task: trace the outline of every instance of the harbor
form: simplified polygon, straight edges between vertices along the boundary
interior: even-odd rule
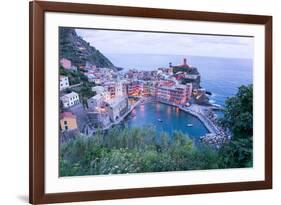
[[[142,127],[150,125],[154,126],[159,133],[166,132],[170,135],[175,131],[180,131],[184,133],[195,140],[199,139],[205,143],[219,145],[225,142],[228,137],[223,129],[218,125],[214,111],[223,109],[218,105],[211,103],[209,97],[213,94],[200,86],[201,75],[196,67],[189,65],[186,58],[184,58],[182,64],[174,66],[170,63],[168,67],[160,68],[148,72],[133,70],[124,73],[114,72],[107,68],[99,69],[95,66],[87,64],[87,70],[84,74],[87,78],[87,84],[94,86],[88,88],[87,94],[81,87],[80,84],[74,85],[69,85],[69,79],[65,76],[60,76],[61,84],[61,105],[63,110],[61,122],[62,131],[64,135],[70,130],[78,129],[80,133],[88,136],[92,136],[99,131],[106,131],[119,124],[128,124],[129,127],[132,126]],[[67,122],[69,119],[71,127],[63,123]],[[62,58],[62,62],[66,63],[68,60]],[[158,113],[160,107],[163,113]],[[151,109],[147,114],[146,108]],[[103,76],[101,79],[95,76]],[[75,117],[76,122],[72,123]],[[86,93],[87,97],[83,97]]]
[[[137,127],[154,126],[160,132],[166,132],[170,134],[174,131],[180,131],[197,141],[200,140],[210,144],[220,144],[227,139],[225,132],[218,126],[213,116],[213,110],[221,109],[216,106],[204,106],[195,104],[189,105],[191,106],[173,104],[154,97],[130,98],[129,103],[128,110],[116,120],[107,124],[105,127],[91,127],[87,117],[87,112],[78,105],[74,106],[71,110],[79,116],[79,125],[85,126],[81,129],[86,136],[94,135],[98,131],[106,131],[116,125],[125,124],[131,127]],[[212,117],[210,120],[210,114]]]
[[[219,145],[225,142],[229,137],[224,129],[218,125],[217,119],[213,111],[223,111],[223,108],[219,105],[211,105],[207,106],[195,104],[192,104],[188,106],[186,105],[177,105],[160,99],[154,98],[149,98],[144,101],[148,103],[151,102],[156,102],[166,104],[166,105],[174,107],[195,117],[199,119],[201,123],[205,126],[208,131],[209,132],[204,135],[200,136],[200,140],[206,142],[204,143]],[[192,127],[194,126],[192,123],[186,122],[186,126],[188,127]],[[158,121],[163,121],[162,119],[158,119]]]
[[[141,103],[134,109],[129,116],[125,118],[124,123],[130,128],[135,128],[133,127],[145,129],[148,127],[153,127],[159,135],[166,132],[170,137],[175,131],[179,131],[185,134],[189,137],[197,141],[198,141],[200,137],[210,132],[208,130],[204,125],[197,117],[190,114],[184,111],[177,107],[162,103],[158,101],[152,101]],[[188,124],[192,124],[192,126],[188,126]]]

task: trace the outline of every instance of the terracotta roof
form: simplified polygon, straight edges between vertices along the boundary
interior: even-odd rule
[[[67,118],[75,118],[76,120],[76,116],[70,112],[64,112],[60,114],[60,119]]]

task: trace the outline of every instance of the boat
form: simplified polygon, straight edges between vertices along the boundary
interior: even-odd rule
[[[213,94],[209,91],[206,91],[207,96],[208,95],[212,95]]]
[[[158,121],[159,122],[163,122],[163,120],[159,118]]]
[[[192,127],[194,125],[190,123],[186,125],[189,127]]]

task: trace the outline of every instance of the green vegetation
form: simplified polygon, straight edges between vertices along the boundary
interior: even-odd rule
[[[95,137],[91,138],[84,138],[81,136],[73,140],[61,145],[60,160],[60,176],[87,175],[114,174],[151,172],[174,171],[218,168],[217,157],[216,151],[206,146],[199,149],[194,146],[192,140],[180,132],[174,132],[170,139],[165,132],[158,139],[155,128],[147,127],[143,129],[139,128],[128,128],[120,129],[120,126],[112,129],[106,134],[97,133]]]
[[[163,133],[158,136],[154,127],[135,128],[130,128],[118,126],[111,129],[106,133],[99,132],[93,137],[87,138],[82,136],[78,136],[74,139],[60,145],[60,176],[94,175],[107,174],[137,173],[152,172],[215,169],[221,168],[252,167],[252,138],[253,134],[252,113],[252,86],[241,86],[235,97],[229,98],[226,102],[226,109],[224,117],[221,122],[224,127],[229,129],[232,134],[231,140],[218,149],[202,144],[194,145],[191,139],[183,133],[175,131],[170,137],[167,133]]]
[[[188,71],[188,67],[173,67],[173,73],[176,74],[178,72],[187,72]]]
[[[192,67],[184,66],[185,67],[180,66],[176,66],[174,67],[173,68],[173,73],[175,74],[179,72],[186,72],[188,74],[198,75],[199,73],[197,68],[196,67]]]
[[[243,86],[240,87],[236,96],[227,99],[225,105],[226,103],[226,109],[224,115],[224,117],[221,121],[222,126],[228,129],[232,134],[232,139],[222,147],[220,151],[220,155],[221,163],[223,167],[252,167],[253,151],[253,85]]]
[[[85,66],[85,63],[88,62],[99,67],[106,67],[113,68],[114,66],[101,52],[77,35],[75,29],[71,28],[61,27],[59,29],[59,49],[60,59],[62,58],[66,58],[71,60],[73,64],[79,68],[81,66]]]
[[[96,95],[96,92],[92,91],[92,86],[94,86],[94,83],[84,82],[83,84],[76,89],[79,94],[81,101],[81,102],[84,107],[84,108],[88,108],[87,99],[91,98],[91,97]]]
[[[193,83],[191,84],[198,83],[199,85],[200,81],[199,78],[193,79],[184,78],[181,80],[181,84],[185,84],[184,85],[188,83]]]
[[[73,85],[78,84],[82,82],[86,82],[88,81],[87,77],[83,74],[84,73],[80,71],[68,70],[61,68],[59,70],[59,74],[65,76],[67,76],[69,80],[70,85]]]
[[[87,99],[89,99],[91,97],[97,95],[95,94],[97,93],[92,91],[92,87],[95,86],[95,83],[91,82],[89,82],[87,78],[83,73],[81,70],[76,71],[68,70],[62,68],[61,67],[59,71],[61,76],[62,75],[63,75],[68,77],[70,84],[71,85],[75,85],[80,84],[79,86],[71,88],[67,88],[65,91],[66,93],[70,93],[72,91],[77,92],[79,95],[79,97],[84,108],[88,108]],[[60,107],[63,111],[63,107],[61,104]]]
[[[97,93],[92,91],[92,87],[96,85],[93,83],[91,83],[87,81],[82,81],[80,85],[76,87],[71,88],[72,91],[79,93],[79,97],[82,99],[83,98],[88,99],[93,96]]]

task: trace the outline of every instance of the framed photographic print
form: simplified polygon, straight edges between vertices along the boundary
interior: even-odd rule
[[[272,185],[272,17],[268,16],[145,8],[34,1],[30,3],[30,202],[34,204],[174,195],[262,189],[270,189]]]

